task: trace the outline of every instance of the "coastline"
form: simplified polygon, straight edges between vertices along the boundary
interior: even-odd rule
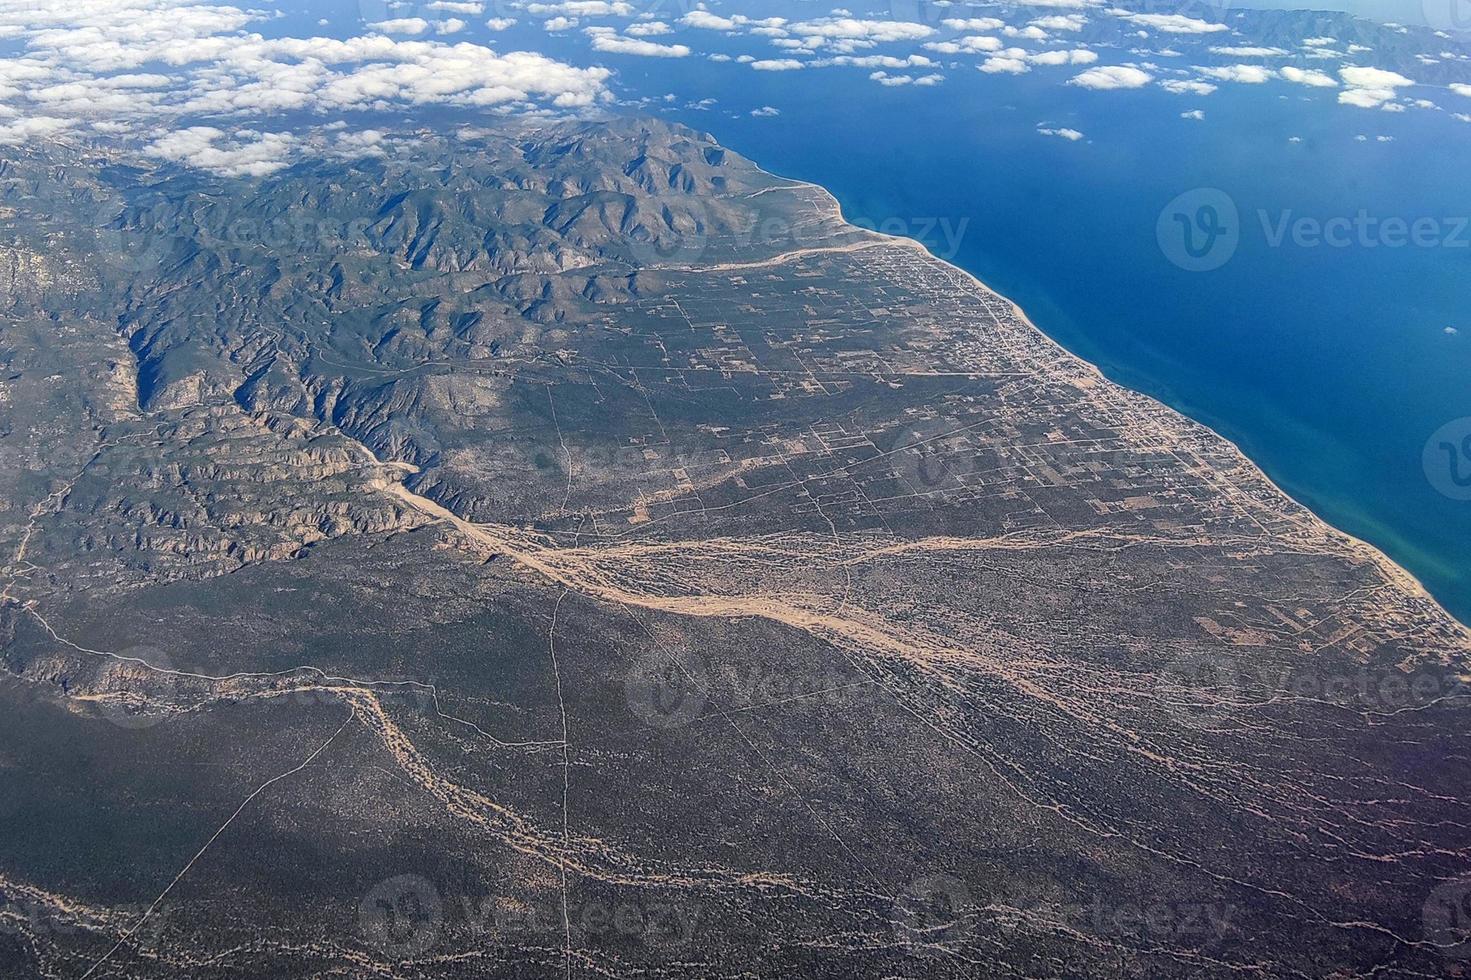
[[[1033,322],[1020,305],[967,270],[936,255],[916,239],[862,228],[848,221],[837,198],[822,185],[770,172],[752,161],[757,170],[791,186],[811,189],[830,204],[832,216],[846,228],[916,251],[928,260],[955,272],[983,292],[1005,304],[1022,324],[1056,352],[1095,377],[1099,381],[1133,397],[1141,398],[1186,424],[1198,427],[1227,448],[1234,461],[1270,488],[1280,498],[1298,509],[1342,546],[1346,555],[1374,565],[1387,581],[1409,595],[1430,604],[1454,626],[1471,654],[1471,624],[1461,620],[1437,599],[1417,576],[1378,546],[1333,524],[1312,508],[1288,492],[1233,440],[1202,422],[1153,396],[1109,378],[1099,366],[1070,350]]]

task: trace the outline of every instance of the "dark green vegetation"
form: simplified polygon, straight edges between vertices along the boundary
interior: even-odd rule
[[[1458,962],[1466,849],[1465,632],[1394,567],[1281,497],[1230,445],[1151,402],[1116,388],[1042,338],[1002,299],[908,245],[845,228],[821,190],[776,179],[691,132],[631,122],[391,139],[387,156],[306,162],[266,182],[229,182],[65,145],[11,152],[0,166],[0,538],[6,571],[0,623],[0,959],[5,977],[780,977],[1436,974]]]

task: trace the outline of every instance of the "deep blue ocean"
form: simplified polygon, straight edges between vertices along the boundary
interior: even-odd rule
[[[954,262],[1021,304],[1038,327],[1124,384],[1156,397],[1236,441],[1279,485],[1331,523],[1379,546],[1418,576],[1454,613],[1471,619],[1471,502],[1442,494],[1422,465],[1426,441],[1446,424],[1471,415],[1471,235],[1453,236],[1460,216],[1471,215],[1471,125],[1453,130],[1444,120],[1393,116],[1320,102],[1312,108],[1246,87],[1211,95],[1205,123],[1178,119],[1179,98],[1163,93],[1072,93],[1027,77],[985,81],[987,99],[958,97],[960,84],[941,94],[882,90],[855,101],[805,85],[782,98],[780,118],[720,120],[716,135],[773,171],[823,184],[838,197],[849,217],[970,219]],[[1222,189],[1233,198],[1241,215],[1241,242],[1230,262],[1212,272],[1185,272],[1165,258],[1155,237],[1159,213],[1177,195],[1201,187]],[[1355,243],[1349,247],[1273,245],[1256,212],[1265,209],[1274,230],[1283,215],[1445,218],[1441,248]],[[1061,120],[1090,134],[1087,145],[1037,137],[1037,119]],[[1391,143],[1354,141],[1360,131],[1395,137]]]
[[[1396,114],[1338,105],[1332,96],[1274,86],[1226,85],[1205,99],[1152,90],[1081,92],[1036,71],[1019,77],[953,73],[935,89],[883,88],[859,70],[765,74],[737,65],[627,58],[618,62],[620,84],[643,94],[719,99],[715,109],[672,112],[776,173],[824,185],[839,199],[849,217],[925,230],[929,219],[968,224],[951,260],[1019,303],[1040,328],[1114,379],[1177,408],[1235,442],[1281,486],[1332,524],[1379,546],[1417,576],[1454,614],[1471,621],[1471,501],[1442,493],[1450,473],[1426,472],[1424,447],[1441,427],[1471,415],[1471,231],[1462,223],[1471,212],[1471,125],[1430,113]],[[1222,189],[1236,203],[1240,242],[1229,261],[1213,271],[1185,271],[1169,260],[1156,237],[1160,213],[1174,198],[1198,188]],[[1346,248],[1275,234],[1285,220],[1356,218],[1362,210],[1369,219],[1434,220],[1418,244],[1354,231]],[[1072,142],[1038,135],[1042,121],[1083,131],[1088,140]],[[933,250],[947,254],[949,243],[938,228],[925,238]],[[781,115],[752,118],[750,108],[770,105]],[[1193,107],[1207,110],[1203,122],[1179,117]]]
[[[932,87],[878,85],[860,67],[768,73],[700,56],[713,51],[781,58],[764,39],[680,28],[651,40],[695,46],[692,58],[656,58],[592,52],[578,30],[550,34],[523,10],[496,11],[521,17],[518,27],[492,35],[476,24],[462,37],[506,51],[537,50],[576,64],[610,66],[621,112],[657,112],[704,130],[772,172],[821,184],[834,193],[849,216],[891,230],[965,227],[956,249],[936,230],[925,244],[1021,304],[1040,328],[1119,382],[1162,400],[1232,439],[1289,493],[1336,526],[1376,544],[1415,574],[1453,613],[1471,622],[1471,420],[1471,374],[1471,123],[1452,118],[1471,103],[1443,88],[1415,90],[1444,104],[1447,111],[1384,112],[1338,104],[1332,89],[1223,83],[1209,96],[1171,94],[1154,85],[1130,91],[1092,91],[1064,84],[1070,69],[1040,69],[1018,76],[980,73],[974,59],[947,59],[944,82]],[[1157,227],[1167,206],[1186,193],[1185,221],[1200,218],[1201,188],[1222,192],[1237,211],[1230,260],[1209,271],[1184,270],[1161,246]],[[828,5],[792,0],[783,4],[721,5],[715,9],[811,18],[829,14]],[[1300,234],[1303,220],[1370,223],[1330,244]],[[320,31],[315,4],[294,13],[282,7],[281,32]],[[1417,242],[1380,229],[1385,220],[1421,227]],[[1039,134],[1038,127],[1076,129],[1086,138],[1073,141]],[[686,7],[654,7],[654,15],[675,24]],[[1117,50],[1100,63],[1129,60]],[[1204,120],[1180,116],[1203,108]]]

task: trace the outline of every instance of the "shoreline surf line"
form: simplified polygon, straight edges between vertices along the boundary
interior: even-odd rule
[[[1099,381],[1132,396],[1143,398],[1188,424],[1198,427],[1220,441],[1249,472],[1261,480],[1283,499],[1299,509],[1341,543],[1349,555],[1360,558],[1374,565],[1388,581],[1408,594],[1430,603],[1455,625],[1464,640],[1471,645],[1471,625],[1451,612],[1412,571],[1402,565],[1376,544],[1339,527],[1307,504],[1288,492],[1232,439],[1157,397],[1110,378],[1101,367],[1072,351],[1033,322],[1019,303],[989,285],[969,271],[937,255],[917,239],[864,228],[849,221],[835,195],[822,185],[768,171],[751,161],[759,172],[796,187],[811,188],[830,203],[832,214],[843,227],[914,250],[927,259],[959,274],[983,292],[1008,306],[1021,323],[1062,355],[1095,376]]]

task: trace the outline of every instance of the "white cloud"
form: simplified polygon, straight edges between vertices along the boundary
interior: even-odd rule
[[[338,132],[333,141],[333,150],[340,155],[354,157],[385,155],[382,146],[385,136],[382,132],[372,129],[355,132]]]
[[[559,15],[575,18],[582,17],[632,17],[636,10],[628,2],[603,0],[566,0],[562,2],[550,4],[542,3],[529,3],[526,8],[528,12],[536,16]]]
[[[633,24],[626,28],[625,33],[631,36],[642,37],[663,35],[672,32],[672,27],[663,21],[650,21],[646,22]]]
[[[1180,118],[1190,120],[1201,121],[1205,119],[1205,111],[1200,109],[1196,109],[1185,111],[1180,113]]]
[[[1027,72],[1031,69],[1026,62],[1025,57],[998,55],[989,58],[978,67],[980,71],[992,74],[1019,74]]]
[[[426,9],[433,10],[440,10],[452,13],[471,15],[481,15],[484,11],[484,4],[480,2],[461,2],[461,0],[431,0],[426,5]]]
[[[1105,66],[1087,70],[1073,77],[1068,83],[1088,89],[1101,90],[1132,89],[1142,87],[1153,80],[1153,76],[1143,70],[1128,66]]]
[[[518,21],[514,18],[493,18],[485,21],[485,26],[493,32],[499,32],[507,30],[515,26]]]
[[[1263,58],[1285,56],[1290,53],[1284,49],[1275,47],[1249,46],[1213,46],[1208,49],[1211,53],[1227,57],[1244,58]]]
[[[928,87],[936,85],[943,81],[943,75],[933,74],[917,77],[906,75],[891,75],[884,71],[875,71],[870,74],[869,78],[887,87],[910,86]]]
[[[889,42],[921,40],[935,34],[934,29],[922,24],[901,21],[871,20],[848,18],[826,18],[792,24],[789,29],[794,34],[835,39],[871,40],[877,42]]]
[[[884,86],[891,87],[913,84],[914,79],[910,76],[905,75],[895,76],[889,75],[885,72],[881,71],[876,71],[869,75],[870,80],[875,81]]]
[[[1353,87],[1376,88],[1394,88],[1411,86],[1415,84],[1412,80],[1396,72],[1370,67],[1347,66],[1340,69],[1339,73],[1345,84]]]
[[[593,38],[591,47],[596,51],[646,57],[682,58],[691,55],[691,49],[683,44],[666,45],[640,39],[623,37],[615,35],[599,34]]]
[[[158,132],[158,127],[180,116],[252,117],[285,111],[332,113],[441,103],[508,110],[542,107],[577,108],[608,100],[606,68],[578,69],[539,54],[520,52],[503,55],[477,44],[401,39],[380,32],[352,38],[267,38],[240,28],[267,15],[187,0],[0,0],[0,26],[16,27],[26,53],[0,59],[0,99],[10,108],[3,115],[77,120],[101,132],[138,132],[185,161],[223,160],[225,168],[244,166],[242,146],[220,143],[214,152],[185,152]],[[24,131],[40,133],[48,123],[27,123]],[[418,32],[418,18],[406,18],[409,29]],[[20,123],[6,125],[12,135],[23,131]],[[258,150],[281,144],[262,138]],[[457,21],[450,17],[440,29],[455,29]],[[189,138],[198,143],[208,134],[194,132]],[[136,71],[141,66],[158,66],[158,70]],[[378,28],[405,25],[376,22]]]
[[[1339,94],[1338,101],[1342,104],[1363,108],[1387,108],[1386,104],[1396,97],[1396,89],[1415,85],[1412,80],[1396,72],[1372,67],[1346,66],[1339,69],[1339,75],[1347,88]]]
[[[783,71],[799,70],[806,67],[804,62],[793,59],[762,59],[749,62],[751,68],[760,71],[778,72]]]
[[[1029,55],[1028,59],[1032,64],[1041,65],[1082,65],[1095,63],[1098,59],[1098,55],[1089,49],[1080,48],[1068,50],[1059,49],[1036,53]]]
[[[200,126],[183,129],[167,134],[149,145],[147,152],[163,159],[231,176],[263,177],[285,168],[296,141],[292,135],[285,133],[256,133],[245,131],[228,135],[217,128]]]
[[[923,45],[925,49],[935,51],[942,54],[967,54],[991,52],[1001,50],[1004,46],[1003,42],[993,36],[973,35],[959,38],[951,41],[935,42],[928,42]]]
[[[1272,69],[1257,65],[1238,64],[1227,66],[1196,66],[1194,70],[1207,77],[1222,81],[1250,84],[1262,84],[1272,79],[1276,75]]]
[[[681,24],[692,28],[722,31],[732,31],[738,29],[739,23],[734,19],[721,17],[704,10],[692,10],[684,15],[680,20]]]
[[[433,26],[436,34],[443,35],[447,35],[457,33],[461,31],[467,26],[464,20],[457,18],[448,18],[444,20],[434,22]]]
[[[543,27],[547,32],[552,33],[564,32],[576,27],[578,23],[578,19],[562,16],[558,16],[547,19],[543,23]]]
[[[369,28],[385,34],[396,34],[419,35],[423,34],[429,30],[430,25],[428,21],[422,18],[414,17],[408,18],[391,19],[368,24]]]
[[[1161,87],[1170,92],[1176,94],[1208,95],[1216,91],[1218,87],[1211,83],[1199,80],[1170,79],[1160,82]]]
[[[1031,24],[1040,28],[1051,31],[1065,31],[1076,32],[1082,30],[1087,21],[1086,16],[1075,14],[1067,15],[1053,15],[1041,17],[1033,20]]]
[[[1230,30],[1226,25],[1197,19],[1179,14],[1164,14],[1136,13],[1114,8],[1108,11],[1124,19],[1165,33],[1178,34],[1206,34]]]
[[[1084,134],[1076,129],[1063,127],[1055,128],[1046,127],[1039,125],[1037,129],[1037,133],[1047,136],[1057,137],[1070,141],[1079,141],[1085,138]]]
[[[815,68],[831,65],[865,68],[879,68],[898,69],[922,67],[934,67],[936,63],[927,57],[920,55],[911,55],[902,58],[885,55],[868,55],[864,56],[839,56],[812,63]]]
[[[68,129],[72,124],[70,120],[52,117],[39,116],[20,119],[12,123],[0,125],[0,145],[12,145],[23,144],[32,139],[48,137]]]
[[[721,17],[701,8],[687,12],[679,21],[683,26],[726,32],[732,32],[747,28],[753,31],[762,30],[782,31],[787,23],[786,18],[774,17],[754,19],[739,14],[729,17]]]
[[[950,30],[958,32],[982,32],[998,30],[1005,26],[1005,22],[995,18],[975,18],[965,19],[949,18],[941,21],[942,25]]]
[[[1450,83],[1449,88],[1453,93],[1471,98],[1471,84],[1459,83]]]
[[[1285,66],[1280,69],[1279,73],[1282,78],[1290,82],[1315,87],[1337,87],[1338,82],[1330,76],[1320,70],[1302,69],[1295,66]]]
[[[1340,93],[1337,100],[1342,104],[1371,109],[1379,107],[1395,96],[1393,90],[1386,90],[1358,88],[1350,88]]]
[[[780,115],[780,110],[774,107],[768,106],[763,106],[759,108],[751,111],[750,115],[758,118],[773,117]]]

